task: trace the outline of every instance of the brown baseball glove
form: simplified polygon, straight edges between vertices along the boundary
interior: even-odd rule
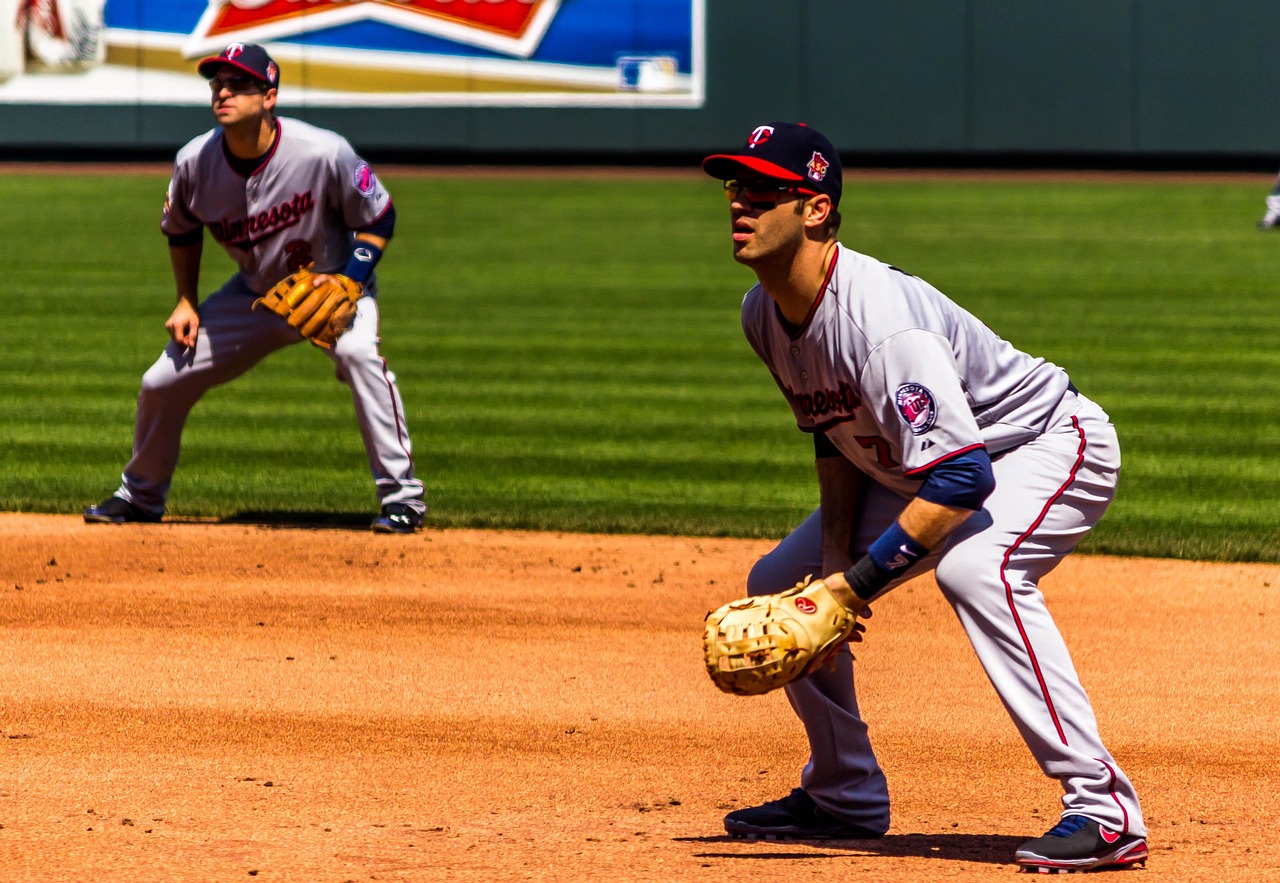
[[[327,349],[332,348],[338,338],[350,328],[356,316],[356,303],[364,294],[363,286],[353,280],[338,274],[329,274],[326,280],[317,285],[313,274],[308,266],[284,278],[252,304],[255,309],[260,305],[282,317],[303,336],[316,345]]]
[[[707,670],[713,682],[723,691],[741,695],[763,694],[810,674],[832,659],[842,643],[850,639],[860,640],[863,627],[857,620],[858,615],[838,602],[822,580],[803,582],[780,593],[753,597],[729,603],[707,615],[704,633],[704,654]]]

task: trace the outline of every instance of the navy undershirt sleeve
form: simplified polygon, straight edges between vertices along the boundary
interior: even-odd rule
[[[940,505],[976,511],[981,509],[985,500],[996,486],[991,461],[985,449],[979,448],[940,463],[929,472],[917,495],[920,498]]]
[[[388,204],[387,209],[379,219],[369,226],[361,228],[358,232],[368,233],[387,240],[391,240],[394,231],[396,212],[393,204]]]
[[[814,432],[813,435],[815,459],[825,459],[842,456],[842,454],[830,440],[824,432]]]
[[[169,245],[175,247],[186,247],[201,244],[203,240],[204,227],[199,227],[187,233],[178,235],[168,235],[168,241]]]

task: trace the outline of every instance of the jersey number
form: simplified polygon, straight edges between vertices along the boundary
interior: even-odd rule
[[[877,436],[855,436],[855,440],[865,449],[875,451],[877,460],[880,466],[889,469],[898,467],[900,464],[891,457],[889,450],[889,445],[884,439]]]
[[[288,270],[292,273],[310,265],[314,262],[312,247],[309,241],[302,239],[293,239],[284,245]]]

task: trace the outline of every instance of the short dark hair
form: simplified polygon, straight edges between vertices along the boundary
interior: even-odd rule
[[[828,217],[827,230],[829,236],[834,237],[837,235],[842,222],[842,216],[839,210],[833,207]]]
[[[842,222],[842,217],[840,211],[833,204],[825,225],[825,232],[828,237],[835,237],[837,234]],[[798,214],[802,212],[810,196],[796,201],[796,213]]]

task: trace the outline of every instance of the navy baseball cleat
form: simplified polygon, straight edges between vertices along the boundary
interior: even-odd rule
[[[372,531],[386,533],[412,534],[421,524],[423,519],[422,515],[406,504],[400,503],[391,503],[383,506],[380,513],[371,523]]]
[[[157,523],[161,521],[162,513],[152,513],[142,509],[118,496],[113,496],[101,502],[82,511],[85,523],[124,523],[128,522],[151,523]]]
[[[844,822],[823,811],[802,788],[796,788],[787,796],[758,806],[729,813],[724,819],[725,830],[733,837],[755,839],[878,839],[885,833]]]
[[[1117,868],[1144,863],[1149,856],[1145,838],[1120,833],[1082,815],[1072,814],[1064,817],[1042,837],[1024,843],[1015,853],[1016,862],[1026,871],[1044,873],[1063,873],[1104,868]]]

